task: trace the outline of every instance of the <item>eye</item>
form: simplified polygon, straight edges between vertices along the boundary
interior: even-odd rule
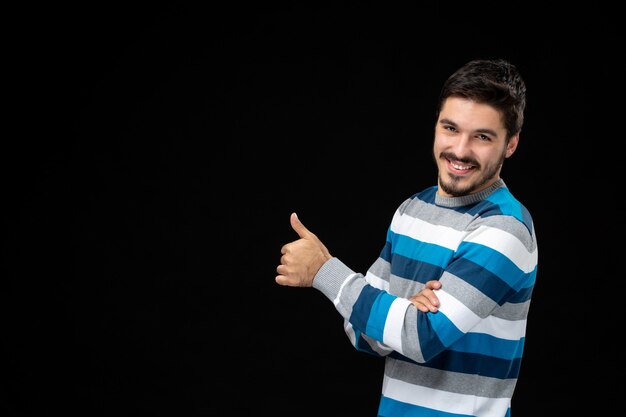
[[[453,132],[456,132],[457,130],[454,126],[450,125],[443,125],[443,129],[446,130]]]
[[[482,141],[490,141],[492,140],[491,137],[484,134],[481,134],[477,135],[477,138]]]

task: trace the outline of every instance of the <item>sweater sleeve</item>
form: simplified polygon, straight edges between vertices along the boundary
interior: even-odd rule
[[[390,340],[384,338],[386,317],[401,315],[388,321],[389,325],[404,322],[404,317],[412,303],[408,300],[393,296],[384,290],[370,285],[362,274],[355,272],[337,258],[332,258],[324,264],[317,274],[313,282],[313,287],[322,292],[334,305],[337,310],[345,320],[345,330],[351,342],[358,350],[379,356],[385,356],[398,348],[387,344]],[[415,323],[416,317],[414,313],[413,319],[408,321]],[[417,312],[413,306],[413,313]]]
[[[454,344],[463,344],[462,337],[469,332],[475,332],[507,340],[513,340],[523,336],[525,320],[516,321],[514,317],[499,318],[493,316],[493,312],[507,303],[522,303],[530,297],[536,271],[536,251],[529,251],[514,234],[502,232],[492,228],[483,227],[467,235],[465,240],[460,244],[441,275],[442,289],[437,292],[441,305],[438,313],[422,313],[406,298],[395,296],[387,291],[369,284],[365,276],[352,270],[337,258],[333,258],[324,264],[314,279],[313,286],[327,297],[346,321],[346,329],[353,329],[354,335],[350,339],[357,349],[380,355],[384,355],[394,351],[420,363],[430,360]],[[510,322],[502,327],[503,320]]]

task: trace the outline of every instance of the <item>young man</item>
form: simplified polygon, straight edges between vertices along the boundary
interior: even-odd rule
[[[413,195],[398,207],[392,219],[382,251],[365,276],[352,270],[329,252],[325,245],[292,214],[291,225],[300,238],[283,246],[275,280],[279,285],[314,287],[330,299],[346,321],[346,332],[356,349],[386,358],[382,395],[378,411],[378,416],[470,416],[493,417],[509,416],[512,397],[520,369],[528,311],[537,271],[538,255],[536,237],[530,213],[512,194],[500,177],[503,161],[514,153],[518,145],[525,105],[525,85],[515,66],[504,60],[474,60],[459,68],[443,85],[437,109],[433,154],[438,170],[437,184]]]

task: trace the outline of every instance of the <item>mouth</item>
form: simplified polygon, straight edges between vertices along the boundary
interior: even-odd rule
[[[457,160],[452,160],[445,158],[447,162],[448,171],[456,175],[467,175],[477,168],[477,165],[471,164],[465,162],[461,162]]]

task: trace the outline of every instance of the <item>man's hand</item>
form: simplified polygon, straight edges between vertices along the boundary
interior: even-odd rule
[[[300,239],[284,245],[281,250],[282,255],[280,259],[281,263],[276,269],[278,274],[275,279],[278,284],[286,286],[290,286],[311,287],[316,274],[324,263],[332,258],[329,252],[323,243],[299,221],[296,213],[292,213],[290,219],[291,225],[295,232],[299,235]]]
[[[415,306],[417,308],[424,313],[429,312],[434,312],[438,311],[439,301],[434,290],[441,289],[441,283],[437,280],[426,281],[424,288],[419,292],[410,298],[409,299]]]

